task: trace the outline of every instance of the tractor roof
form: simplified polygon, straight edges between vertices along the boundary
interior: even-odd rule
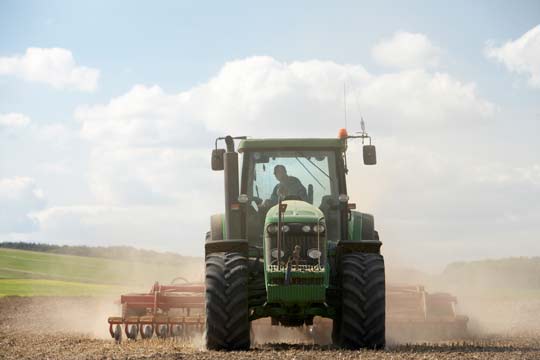
[[[346,147],[346,142],[338,138],[277,138],[273,139],[246,139],[241,141],[237,150],[240,152],[258,150],[256,151],[265,150],[276,150],[299,149],[307,149],[311,150],[326,149],[344,150]]]

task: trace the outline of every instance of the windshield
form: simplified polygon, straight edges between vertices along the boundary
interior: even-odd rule
[[[339,192],[336,171],[336,154],[332,151],[289,151],[249,152],[244,160],[248,161],[248,171],[247,194],[252,200],[252,206],[256,213],[252,212],[251,216],[262,216],[261,212],[277,203],[279,196],[285,199],[305,201],[321,209],[325,215],[328,229],[328,238],[339,239],[338,212],[330,205],[338,199]],[[264,220],[259,217],[258,223]]]

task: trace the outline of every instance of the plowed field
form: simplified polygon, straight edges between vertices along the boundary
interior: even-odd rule
[[[127,341],[117,344],[108,336],[106,320],[107,315],[115,312],[112,299],[65,297],[5,297],[0,299],[0,359],[143,359],[147,358],[170,359],[215,359],[219,358],[242,359],[275,359],[279,358],[302,359],[437,359],[540,359],[540,334],[532,332],[528,334],[517,334],[512,336],[494,335],[477,336],[452,343],[446,342],[408,344],[390,344],[385,351],[345,351],[326,346],[313,345],[307,339],[291,338],[289,344],[277,343],[258,343],[250,352],[210,352],[203,349],[201,335],[188,339],[155,339],[132,341]]]

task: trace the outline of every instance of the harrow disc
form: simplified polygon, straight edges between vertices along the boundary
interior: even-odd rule
[[[181,325],[171,325],[171,332],[172,336],[177,337],[185,335],[183,329]]]
[[[122,336],[122,330],[121,325],[117,324],[115,327],[114,333],[113,336],[116,342],[119,343],[121,342]]]
[[[154,330],[154,329],[153,325],[147,325],[141,327],[141,337],[144,339],[148,339],[152,337]]]
[[[138,325],[134,324],[132,325],[126,325],[125,331],[127,338],[134,340],[137,338],[138,330]]]
[[[164,324],[159,324],[161,325],[157,325],[155,331],[156,329],[156,335],[160,338],[165,338],[167,337],[169,333],[169,329],[168,325]]]

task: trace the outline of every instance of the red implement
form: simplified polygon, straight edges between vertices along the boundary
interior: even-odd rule
[[[158,337],[177,336],[188,336],[195,331],[202,331],[204,326],[204,285],[187,283],[181,284],[161,285],[157,281],[147,293],[139,293],[122,295],[120,301],[122,308],[122,317],[108,317],[109,331],[112,337],[119,341],[121,340],[123,325],[125,335],[131,339],[136,339],[139,333],[142,338],[149,338],[155,333]]]

